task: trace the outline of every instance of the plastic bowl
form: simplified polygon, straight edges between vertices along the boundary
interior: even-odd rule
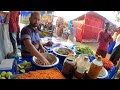
[[[102,70],[99,73],[98,77],[97,77],[98,79],[103,79],[106,78],[108,76],[108,71],[103,67]],[[104,72],[105,74],[103,74]],[[102,74],[103,74],[103,75]]]
[[[35,62],[37,58],[34,56],[33,58],[33,62],[36,66],[46,68],[51,68],[55,66],[59,63],[59,59],[57,57],[50,53],[42,53],[42,54],[44,57],[50,61],[48,62],[52,62],[50,63],[55,62],[53,64],[49,65],[44,65],[38,64]],[[50,59],[48,59],[48,58],[49,58]]]

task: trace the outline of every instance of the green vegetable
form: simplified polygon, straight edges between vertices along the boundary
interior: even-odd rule
[[[21,64],[21,66],[19,63],[18,66],[21,70],[22,69],[25,67]]]
[[[20,72],[25,73],[25,70],[23,69],[21,69]]]
[[[0,79],[7,79],[4,77],[0,77]]]
[[[25,59],[23,62],[24,67],[25,65],[26,67],[28,63]]]
[[[26,70],[30,69],[32,67],[31,62],[26,62],[28,61],[24,60],[23,63],[19,64],[17,64],[17,71],[24,73],[26,72]]]
[[[1,73],[1,77],[5,77],[6,73],[7,72],[3,71]]]
[[[78,46],[77,46],[74,48],[80,53],[91,55],[94,55],[93,51],[88,47]]]

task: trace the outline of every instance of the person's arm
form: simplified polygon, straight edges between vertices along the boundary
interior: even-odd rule
[[[22,29],[21,34],[21,39],[23,42],[25,46],[26,47],[27,47],[32,56],[34,56],[38,58],[40,61],[41,59],[42,64],[50,64],[46,58],[44,58],[34,46],[31,41],[31,30],[27,27],[26,27]]]
[[[41,43],[40,40],[37,40],[38,44],[39,42],[40,52],[44,53],[46,50]]]
[[[110,34],[108,38],[109,42],[113,42],[113,39],[111,35]]]
[[[38,43],[40,48],[40,52],[44,53],[46,51],[42,44],[40,40],[39,34],[37,33],[36,32],[36,37],[37,43]]]
[[[38,58],[40,61],[41,59],[41,63],[44,64],[50,64],[50,63],[46,58],[42,56],[36,48],[35,48],[30,39],[25,39],[23,42],[25,46],[26,47],[27,47],[32,56],[34,56]]]
[[[98,43],[102,38],[102,34],[101,31],[98,35]]]

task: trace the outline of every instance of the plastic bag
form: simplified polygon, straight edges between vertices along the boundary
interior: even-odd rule
[[[7,55],[9,53],[13,52],[13,49],[12,44],[10,40],[9,32],[9,28],[8,24],[3,24],[3,29],[4,41],[4,47],[5,55]]]
[[[4,48],[4,44],[3,43],[4,41],[3,36],[4,38],[3,33],[3,28],[1,23],[0,25],[0,62],[3,58],[4,60],[5,53]]]
[[[110,54],[111,54],[114,47],[116,43],[115,41],[114,41],[110,43],[107,51],[109,55]]]

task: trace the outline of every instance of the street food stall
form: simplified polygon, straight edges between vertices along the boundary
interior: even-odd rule
[[[82,46],[76,46],[73,42],[69,42],[61,37],[57,37],[53,36],[47,37],[48,36],[44,37],[39,37],[41,38],[41,42],[45,48],[46,50],[46,52],[40,54],[43,56],[50,62],[50,65],[42,65],[40,60],[35,57],[36,56],[26,58],[22,58],[18,57],[19,58],[13,57],[7,59],[1,58],[0,59],[0,79],[113,79],[116,75],[119,76],[119,66],[120,66],[119,62],[117,66],[115,65],[109,60],[100,56],[95,54],[95,50],[94,52],[91,48]],[[45,13],[42,18],[42,22],[46,21],[47,22],[49,17],[49,21],[53,19],[50,17]],[[27,22],[29,15],[28,11],[27,14],[28,17],[24,18],[24,13],[23,16],[21,19],[25,19]],[[1,33],[0,37],[3,38],[2,35],[6,36],[3,33],[4,29],[3,31],[0,31]],[[58,21],[62,22],[59,24],[62,24],[63,20],[63,18],[58,19]],[[6,25],[1,25],[1,29],[2,28]],[[1,43],[0,46],[5,46],[5,45]],[[11,44],[7,43],[6,46]],[[47,20],[46,18],[47,16]],[[1,51],[1,47],[0,49]]]
[[[1,63],[4,64],[9,61],[10,62],[3,67],[0,63],[0,77],[2,79],[87,79],[85,78],[90,79],[86,76],[90,69],[91,63],[96,59],[97,61],[97,57],[95,55],[93,50],[92,50],[88,47],[75,46],[71,44],[71,47],[69,43],[68,46],[63,39],[62,41],[62,38],[51,37],[41,38],[43,44],[44,44],[51,41],[54,42],[50,45],[46,45],[44,46],[48,52],[47,52],[43,54],[46,58],[50,60],[51,64],[50,66],[41,65],[40,63],[35,57],[31,58],[24,58],[14,59],[16,58],[10,59],[3,59]],[[117,71],[117,67],[114,65],[108,60],[104,58],[101,58],[102,64],[103,64],[100,68],[98,73],[97,74],[97,78],[94,79],[112,79],[114,75],[115,75]],[[51,74],[52,73],[54,74]]]

